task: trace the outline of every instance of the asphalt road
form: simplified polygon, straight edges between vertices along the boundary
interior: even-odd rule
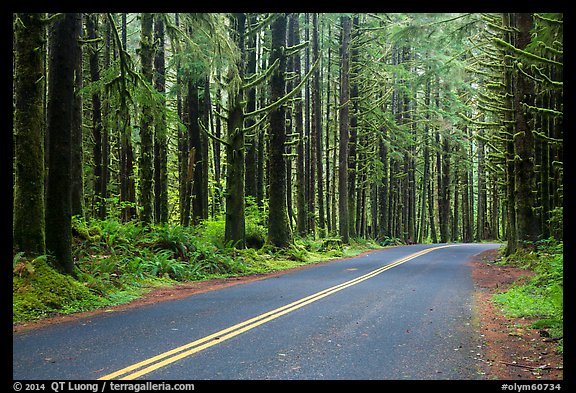
[[[458,244],[454,245],[417,245],[389,248],[360,257],[328,263],[282,275],[175,300],[78,320],[13,335],[13,379],[71,380],[120,379],[190,380],[335,379],[419,379],[479,379],[477,372],[478,335],[473,316],[472,292],[473,286],[467,261],[472,256],[491,248],[497,248],[500,244]]]

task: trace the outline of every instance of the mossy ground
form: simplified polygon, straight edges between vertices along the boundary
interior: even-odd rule
[[[14,265],[13,284],[13,322],[40,318],[55,313],[65,313],[70,310],[82,310],[86,307],[92,307],[102,303],[101,299],[90,291],[88,287],[69,276],[61,274],[48,265],[45,256],[30,260],[21,259]]]
[[[274,272],[336,258],[352,256],[381,246],[372,241],[354,240],[348,245],[322,239],[298,238],[288,248],[276,249],[262,242],[259,248],[237,249],[231,245],[223,244],[222,238],[223,224],[219,221],[211,221],[197,227],[186,227],[167,225],[144,227],[136,223],[122,224],[114,220],[85,222],[76,220],[73,229],[73,248],[76,278],[62,274],[52,268],[46,255],[30,260],[19,254],[14,255],[13,268],[13,323],[35,320],[58,314],[69,314],[127,303],[138,298],[155,287],[175,285],[185,282]],[[261,226],[251,222],[248,235],[259,240],[265,232]]]

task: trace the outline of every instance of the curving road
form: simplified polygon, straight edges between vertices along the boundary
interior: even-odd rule
[[[134,379],[174,380],[247,379],[320,379],[324,380],[345,379],[478,379],[476,355],[479,343],[473,316],[473,287],[467,262],[470,257],[491,248],[498,248],[500,244],[453,244],[449,245],[417,245],[389,248],[355,258],[336,261],[282,275],[171,301],[110,313],[13,335],[13,379],[57,380]]]

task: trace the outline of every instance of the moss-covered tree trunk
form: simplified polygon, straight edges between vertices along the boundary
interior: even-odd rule
[[[534,167],[535,142],[529,117],[523,104],[532,104],[533,90],[533,82],[520,71],[516,71],[515,76],[516,82],[514,100],[515,127],[514,140],[514,166],[516,203],[515,207],[516,213],[516,223],[518,246],[522,247],[537,240],[540,233],[539,220],[534,210],[536,200],[534,191],[536,187],[536,177]],[[514,14],[515,24],[517,30],[515,47],[524,50],[531,41],[531,32],[533,21],[532,15],[527,13]]]
[[[200,92],[200,81],[190,81],[189,84],[189,130],[189,147],[190,151],[194,151],[193,156],[193,160],[191,163],[193,169],[192,178],[192,187],[189,195],[191,207],[192,224],[195,225],[199,223],[201,219],[207,218],[207,189],[203,186],[205,167],[208,158],[204,156],[204,135],[201,130],[198,120],[202,118],[202,106],[199,98]]]
[[[81,91],[83,84],[83,78],[82,45],[76,45],[74,53],[75,59],[74,82],[74,97],[73,108],[72,131],[72,153],[71,173],[72,183],[71,187],[72,209],[71,214],[77,216],[83,216],[84,212],[83,173],[83,140],[82,125],[83,115],[82,117],[83,108]],[[80,20],[76,23],[82,27],[82,13],[76,13],[77,16]],[[81,27],[78,35],[83,33]]]
[[[229,107],[227,124],[228,132],[226,147],[227,164],[226,191],[225,242],[231,241],[238,247],[244,247],[245,243],[245,138],[243,129],[244,117],[242,106],[243,93],[233,82],[234,77],[231,75],[228,89],[229,101]],[[237,66],[240,82],[244,76],[245,44],[245,33],[246,15],[242,13],[236,13],[232,20],[235,28],[233,33],[234,39],[241,53]]]
[[[102,120],[102,107],[101,103],[100,92],[94,91],[91,96],[92,116],[91,115],[92,122],[91,126],[93,143],[92,151],[93,161],[93,183],[94,197],[92,211],[97,213],[99,204],[102,203],[101,199],[102,191],[101,193],[102,159],[102,131],[103,127]],[[93,83],[98,83],[100,79],[99,57],[98,44],[95,40],[98,38],[98,14],[88,14],[85,20],[87,38],[93,42],[88,47],[88,57],[90,80]]]
[[[44,113],[43,100],[45,80],[44,75],[44,62],[46,33],[43,19],[46,14],[38,13],[25,14],[21,13],[15,16],[14,40],[15,46],[14,71],[15,75],[14,86],[15,107],[14,118],[14,172],[13,239],[14,249],[32,256],[45,254],[45,235],[44,226],[45,222],[44,179]]]
[[[504,113],[504,117],[506,130],[505,155],[506,163],[504,172],[506,188],[506,197],[505,201],[506,209],[506,238],[507,242],[506,255],[509,255],[515,252],[517,243],[516,234],[515,196],[514,155],[514,146],[512,138],[514,131],[513,97],[514,93],[512,71],[512,61],[510,56],[504,56],[504,70],[505,106],[507,110]],[[502,13],[502,24],[504,28],[504,39],[506,42],[513,43],[513,39],[511,27],[510,13]]]
[[[153,118],[151,105],[147,99],[143,104],[141,117],[140,132],[141,145],[139,166],[140,172],[140,204],[142,208],[141,219],[144,223],[151,223],[153,216],[153,139],[152,130]],[[153,39],[152,35],[153,21],[153,14],[147,13],[142,13],[141,20],[141,52],[140,50],[142,72],[143,78],[147,83],[152,84],[153,70],[152,64],[153,60]]]
[[[339,184],[338,188],[339,194],[339,233],[342,240],[345,244],[349,242],[348,196],[348,152],[349,130],[349,102],[350,98],[349,81],[350,60],[349,47],[351,31],[351,21],[349,16],[341,16],[341,22],[342,30],[341,34],[340,73],[340,94],[339,131],[340,135],[339,146]]]
[[[136,196],[134,174],[134,154],[131,136],[131,118],[126,96],[122,96],[120,108],[120,121],[121,125],[120,130],[120,200],[122,208],[121,217],[123,222],[128,222],[137,216],[136,209]],[[122,29],[122,48],[124,51],[127,47],[127,14],[123,12],[121,17]]]
[[[303,236],[307,233],[307,219],[308,215],[306,199],[306,193],[305,176],[306,178],[304,159],[304,132],[303,123],[302,100],[295,100],[293,112],[294,110],[293,130],[298,136],[299,141],[296,147],[296,208],[297,212],[296,221],[296,227],[297,233]],[[300,34],[299,17],[297,13],[290,14],[288,26],[291,45],[300,45]],[[292,64],[295,77],[292,83],[294,86],[301,82],[301,58],[299,54],[294,54]]]
[[[317,175],[318,207],[318,221],[319,233],[321,237],[325,236],[325,215],[324,202],[323,173],[322,157],[323,153],[322,139],[321,106],[320,68],[321,67],[317,67],[313,75],[312,88],[312,134],[314,137],[315,162]],[[320,47],[318,13],[313,13],[312,17],[313,23],[312,41],[313,63],[315,63],[320,56]]]
[[[167,145],[167,124],[165,111],[161,110],[159,117],[155,122],[154,143],[154,185],[155,193],[154,206],[155,222],[160,223],[166,223],[168,220],[168,176],[167,167],[168,161],[167,154],[168,150]],[[157,14],[155,18],[154,33],[156,48],[156,53],[154,59],[155,88],[163,97],[165,94],[165,82],[166,78],[165,71],[164,24],[163,15]],[[164,96],[162,99],[162,105],[166,105]]]
[[[74,73],[75,61],[74,54],[77,49],[80,30],[79,17],[77,13],[66,13],[55,18],[51,26],[49,35],[48,66],[49,70],[47,114],[48,152],[48,174],[46,194],[46,248],[49,254],[55,257],[57,266],[64,272],[68,274],[73,274],[73,264],[71,248],[71,145],[72,141],[71,134],[74,94]]]
[[[359,18],[357,14],[353,18],[351,31],[350,52],[350,103],[346,105],[350,107],[349,114],[349,129],[348,152],[348,192],[347,196],[348,208],[349,235],[353,237],[357,237],[357,226],[356,205],[358,201],[356,199],[357,179],[357,149],[358,127],[358,107],[359,93],[358,74],[360,70],[358,40],[359,36]]]
[[[246,163],[245,190],[246,196],[253,197],[255,201],[257,197],[257,185],[258,179],[257,166],[258,162],[257,159],[258,143],[257,132],[246,135],[247,140],[245,158]],[[257,34],[251,34],[247,36],[246,61],[246,71],[245,75],[247,79],[253,77],[257,71]],[[256,110],[256,87],[254,86],[246,90],[246,112],[252,112]],[[248,20],[250,26],[256,25],[258,22],[256,14],[251,14]],[[257,121],[251,117],[246,119],[246,128],[253,126]]]
[[[228,169],[226,181],[226,206],[225,239],[226,242],[232,241],[236,247],[244,247],[245,243],[245,166],[244,133],[242,128],[243,118],[242,110],[239,101],[232,108],[228,115],[228,143],[226,146],[226,150]]]
[[[286,247],[291,243],[292,237],[291,229],[289,224],[287,208],[286,165],[284,155],[286,138],[285,119],[285,109],[283,105],[278,105],[270,111],[269,180],[269,213],[268,242],[277,247]],[[274,21],[272,27],[272,49],[270,61],[273,62],[279,59],[279,65],[271,77],[271,102],[276,102],[285,95],[286,85],[285,79],[286,61],[284,50],[286,43],[286,16],[282,13]]]

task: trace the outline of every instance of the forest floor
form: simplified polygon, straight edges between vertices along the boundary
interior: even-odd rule
[[[557,351],[557,343],[553,338],[545,337],[546,333],[529,327],[537,318],[518,318],[505,316],[491,298],[493,294],[504,291],[514,283],[520,282],[534,275],[531,271],[514,267],[497,265],[493,263],[498,257],[498,250],[489,250],[478,255],[470,260],[473,281],[475,286],[475,305],[481,337],[482,344],[480,369],[486,379],[503,380],[563,380],[563,354]]]
[[[557,342],[541,335],[539,331],[529,326],[535,319],[506,317],[491,300],[493,294],[504,290],[514,283],[534,275],[531,271],[514,267],[502,266],[493,263],[498,257],[498,250],[489,250],[478,255],[469,261],[472,271],[472,277],[474,284],[474,303],[481,341],[479,369],[485,379],[496,380],[563,380],[563,354],[556,350]],[[166,287],[155,288],[140,298],[129,303],[99,310],[68,315],[60,315],[13,325],[13,332],[21,332],[45,326],[94,316],[100,313],[114,312],[170,300],[174,300],[195,294],[214,290],[284,274],[291,271],[309,268],[318,265],[315,263],[277,272],[238,277],[233,277],[192,282]],[[376,251],[365,251],[361,255]]]

